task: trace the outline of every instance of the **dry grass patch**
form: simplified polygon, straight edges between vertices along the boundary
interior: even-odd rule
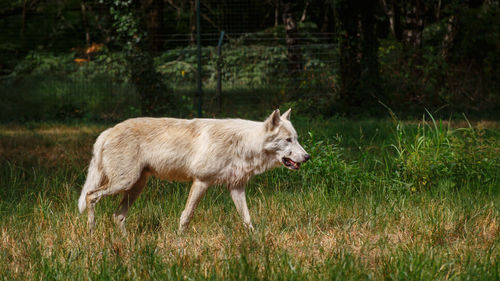
[[[138,232],[141,215],[136,216],[134,222],[129,223],[129,236],[123,237],[106,215],[100,216],[96,232],[91,235],[87,231],[84,217],[77,217],[73,210],[54,213],[54,218],[46,218],[42,212],[33,213],[33,217],[22,219],[15,218],[1,227],[1,251],[9,262],[5,265],[9,271],[24,277],[34,277],[30,271],[38,266],[36,258],[49,260],[63,266],[69,266],[75,262],[87,270],[97,270],[96,266],[104,262],[120,263],[131,271],[137,266],[137,257],[143,255],[152,255],[164,264],[178,264],[189,267],[195,267],[208,278],[211,273],[224,274],[225,263],[236,257],[244,256],[258,265],[258,272],[264,275],[266,258],[276,263],[283,254],[289,257],[293,263],[299,265],[304,273],[317,270],[317,266],[327,264],[331,258],[344,253],[348,253],[375,274],[381,274],[380,269],[397,254],[413,249],[422,252],[438,247],[442,255],[449,259],[459,261],[456,265],[456,270],[465,263],[464,255],[479,258],[485,251],[493,249],[494,254],[498,256],[499,220],[498,211],[492,205],[474,214],[465,227],[457,227],[463,222],[462,214],[458,220],[444,220],[440,222],[444,231],[436,243],[436,235],[429,231],[437,226],[428,220],[415,221],[415,216],[402,216],[384,227],[374,227],[368,222],[361,220],[350,224],[347,231],[345,225],[332,225],[318,229],[300,225],[284,230],[279,230],[280,221],[268,218],[268,214],[253,210],[257,220],[268,220],[268,225],[250,234],[232,216],[222,221],[207,220],[195,220],[187,233],[180,235],[175,232],[177,218],[163,217],[158,230]],[[280,211],[291,224],[302,211],[285,209]],[[197,215],[204,218],[211,211],[200,209]],[[345,219],[356,214],[348,214],[340,212]],[[332,219],[316,217],[312,220]],[[277,199],[270,197],[271,203]]]

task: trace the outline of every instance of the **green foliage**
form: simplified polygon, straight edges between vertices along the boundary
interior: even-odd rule
[[[331,188],[340,189],[348,186],[354,190],[358,191],[368,187],[374,180],[373,174],[367,171],[356,161],[350,161],[345,159],[346,149],[343,145],[342,137],[338,134],[330,139],[318,139],[313,132],[309,132],[308,136],[303,142],[304,147],[315,159],[315,164],[305,167],[308,174],[320,174],[324,176],[321,179],[322,184],[325,184]],[[307,182],[309,177],[304,177],[303,181]],[[311,182],[310,185],[319,184],[316,182]],[[318,177],[313,179],[318,180]]]
[[[155,67],[152,55],[146,50],[144,37],[146,33],[141,26],[136,3],[130,0],[121,1],[117,0],[109,0],[111,1],[100,0],[100,4],[105,4],[109,9],[109,13],[112,19],[112,26],[116,34],[116,41],[125,55],[127,72],[130,73],[130,80],[134,85],[140,98],[140,106],[142,115],[162,115],[168,112],[174,116],[181,116],[189,112],[185,98],[174,94],[164,81]]]
[[[169,50],[156,57],[154,61],[157,71],[175,87],[180,86],[195,85],[197,69],[196,47],[192,46],[191,47],[181,48]],[[207,58],[211,57],[213,49],[203,48],[202,51],[202,57]],[[204,75],[213,76],[213,68],[211,73],[207,72],[207,68],[203,69]]]
[[[335,60],[331,60],[337,50],[325,47],[303,48],[304,71],[297,78],[296,89],[291,89],[287,73],[287,61],[286,50],[285,46],[263,45],[240,45],[235,42],[224,46],[221,61],[223,92],[228,92],[228,96],[245,100],[262,99],[271,101],[271,106],[288,102],[287,104],[304,114],[309,114],[313,111],[328,114],[333,101],[336,95],[336,71]],[[196,48],[192,47],[173,49],[165,52],[154,60],[157,69],[174,89],[183,89],[195,85],[196,73]],[[203,67],[203,82],[205,91],[214,89],[216,85],[216,75],[218,58],[215,47],[206,47],[202,49]],[[291,90],[299,92],[297,97],[292,97]]]
[[[402,178],[413,191],[440,185],[445,185],[449,188],[458,188],[472,181],[480,181],[489,186],[496,180],[492,175],[500,169],[500,159],[497,149],[485,150],[484,146],[493,147],[500,145],[497,139],[487,135],[485,131],[481,129],[467,128],[453,129],[444,125],[441,121],[437,122],[429,113],[432,122],[426,122],[425,118],[418,126],[416,132],[409,133],[403,124],[398,121],[395,133],[395,142],[392,146],[396,152],[396,175]]]
[[[163,79],[156,71],[151,57],[147,54],[139,52],[110,52],[106,47],[91,55],[91,59],[81,59],[80,49],[70,53],[56,55],[42,51],[29,53],[16,67],[13,72],[2,80],[3,86],[0,90],[6,101],[0,106],[3,110],[0,114],[0,120],[7,121],[84,119],[116,120],[141,115],[149,114],[177,116],[187,116],[191,110],[191,104],[190,97],[183,94],[177,94],[165,86],[168,81]],[[82,60],[78,63],[75,57]]]
[[[0,91],[4,101],[0,106],[0,120],[7,121],[52,120],[84,119],[115,120],[139,115],[139,101],[133,86],[125,83],[113,83],[111,77],[103,74],[83,79],[76,77],[63,77],[52,75],[37,76],[33,75],[5,85]]]
[[[129,55],[131,74],[131,78],[136,87],[141,99],[141,104],[142,114],[149,115],[163,115],[168,112],[172,116],[185,116],[191,111],[190,107],[189,98],[185,96],[177,95],[171,88],[167,87],[166,81],[162,79],[161,73],[157,71],[154,65],[153,59],[150,54],[139,52]]]
[[[500,42],[500,28],[499,9],[498,4],[485,5],[476,9],[462,9],[458,15],[459,19],[458,33],[452,54],[452,61],[460,62],[464,58],[476,60],[480,65],[490,60],[494,59],[498,61],[500,52],[497,44]]]
[[[72,62],[73,54],[69,54],[61,55],[57,56],[53,54],[44,52],[31,52],[26,55],[24,59],[17,64],[15,70],[11,73],[10,77],[15,78],[21,77],[29,75],[33,75],[37,76],[44,75],[50,73],[56,75],[65,75],[72,72],[77,71],[78,65]]]
[[[136,93],[134,86],[130,84],[130,75],[124,65],[124,57],[119,54],[99,54],[94,61],[85,62],[80,64],[73,61],[73,54],[58,56],[40,52],[33,52],[26,57],[4,81],[0,92],[6,101],[1,104],[0,120],[7,121],[50,120],[82,119],[111,119],[115,120],[138,115],[140,111],[139,99]]]
[[[426,25],[423,34],[423,47],[419,49],[408,50],[400,43],[392,39],[382,40],[379,49],[379,58],[381,65],[381,75],[384,82],[384,90],[389,96],[388,102],[395,108],[401,107],[402,103],[411,108],[428,108],[435,109],[445,106],[450,111],[472,111],[493,109],[497,106],[499,99],[497,88],[497,83],[491,75],[498,76],[498,69],[492,67],[499,59],[497,48],[492,45],[498,42],[498,16],[492,16],[496,13],[496,8],[490,6],[479,9],[472,9],[460,8],[456,15],[458,19],[457,34],[448,58],[442,56],[442,43],[448,27],[449,17],[445,17],[440,21]]]
[[[99,0],[100,3],[106,5],[109,9],[109,13],[111,17],[112,26],[116,34],[115,43],[123,48],[127,53],[131,53],[135,52],[138,44],[141,43],[145,35],[139,24],[139,19],[135,8],[136,4],[131,0]]]
[[[251,100],[255,104],[247,104],[254,108],[264,105],[271,107],[287,104],[296,108],[304,115],[331,117],[337,114],[364,115],[380,114],[380,107],[366,105],[361,109],[345,105],[360,105],[369,100],[379,100],[401,112],[419,112],[424,108],[471,112],[494,111],[500,100],[498,93],[498,8],[494,3],[463,3],[459,1],[444,1],[439,8],[426,0],[422,48],[409,48],[389,35],[388,20],[380,7],[373,6],[362,10],[356,2],[342,0],[325,3],[300,1],[293,5],[294,15],[300,18],[302,10],[306,12],[306,20],[298,23],[303,68],[295,78],[287,76],[287,52],[285,39],[285,29],[280,19],[275,26],[269,13],[274,4],[258,5],[252,1],[243,5],[250,8],[236,11],[230,1],[202,3],[202,13],[214,22],[202,17],[204,39],[202,54],[203,85],[205,92],[215,92],[217,64],[222,66],[223,91],[235,95],[241,104]],[[0,28],[5,31],[0,36],[0,82],[14,92],[25,89],[14,89],[10,79],[30,79],[29,75],[68,76],[61,79],[87,79],[90,86],[95,76],[109,75],[112,84],[122,82],[133,86],[141,104],[126,105],[140,110],[136,114],[187,116],[191,115],[192,97],[196,90],[196,50],[188,36],[180,38],[179,34],[192,35],[191,7],[188,2],[172,2],[164,7],[166,38],[174,39],[164,44],[170,48],[151,54],[146,26],[147,4],[135,1],[100,0],[96,1],[57,1],[51,4],[43,1],[0,1]],[[457,31],[447,56],[443,56],[443,40],[447,34],[451,16],[457,17]],[[105,42],[104,52],[86,55],[83,47],[87,29],[92,43]],[[216,38],[221,29],[227,30],[220,60],[215,47]],[[89,59],[85,64],[87,71],[71,60],[75,57]],[[82,2],[87,6],[87,25],[83,26],[81,7]],[[21,11],[25,3],[28,16],[23,25]],[[205,96],[208,105],[214,105],[213,96]],[[209,114],[218,111],[208,106],[203,109]],[[399,19],[404,26],[405,13]],[[333,21],[337,21],[337,27],[331,30]],[[409,9],[409,2],[400,9]],[[307,4],[306,10],[299,9]]]

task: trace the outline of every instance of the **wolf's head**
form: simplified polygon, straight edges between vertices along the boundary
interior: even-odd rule
[[[299,143],[297,137],[297,133],[291,123],[290,118],[291,109],[290,109],[280,116],[280,112],[278,108],[268,117],[264,123],[266,135],[266,138],[264,144],[264,148],[266,151],[275,155],[277,161],[281,163],[286,167],[292,170],[298,170],[301,164],[309,160],[310,156]]]

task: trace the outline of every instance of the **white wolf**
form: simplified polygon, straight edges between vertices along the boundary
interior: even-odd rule
[[[127,120],[101,133],[93,146],[93,157],[90,163],[87,177],[78,202],[80,214],[88,207],[88,224],[91,232],[95,227],[94,206],[103,196],[122,193],[124,197],[112,218],[125,234],[125,219],[129,208],[144,188],[150,175],[173,181],[193,181],[185,208],[180,217],[179,232],[184,231],[188,225],[195,208],[208,187],[214,184],[226,184],[238,212],[247,228],[253,229],[245,198],[245,185],[250,177],[282,164],[289,169],[296,170],[300,168],[301,163],[306,162],[310,157],[298,142],[297,134],[290,121],[290,109],[281,116],[279,110],[275,110],[264,122],[259,122],[237,119],[194,119],[190,120],[167,118],[137,118]]]

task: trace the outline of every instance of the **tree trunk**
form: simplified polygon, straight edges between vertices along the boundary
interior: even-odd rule
[[[299,74],[302,68],[302,58],[301,49],[299,43],[299,37],[297,25],[292,13],[291,8],[291,2],[283,3],[283,22],[285,26],[286,43],[287,47],[288,67],[288,73],[292,78]]]
[[[377,37],[375,15],[375,3],[371,0],[365,0],[363,7],[361,10],[361,51],[362,55],[360,63],[361,69],[361,87],[359,92],[363,97],[364,102],[371,98],[378,98],[380,93],[379,65],[378,58],[378,53],[379,43]]]
[[[359,13],[357,3],[348,0],[346,1],[342,1],[336,5],[335,12],[337,23],[336,30],[337,30],[340,54],[339,59],[340,76],[339,89],[340,100],[342,104],[354,106],[360,105],[362,100],[357,91],[360,83],[360,71],[361,73],[360,63],[358,59],[359,49],[359,32],[358,27]]]
[[[277,27],[279,23],[279,12],[280,4],[280,0],[276,0],[275,3],[275,13],[274,26]]]
[[[441,47],[441,54],[442,58],[446,60],[448,58],[449,50],[453,47],[453,43],[457,33],[458,29],[458,18],[456,15],[452,15],[449,19],[447,24],[446,33],[443,39]]]
[[[23,4],[22,13],[22,21],[20,35],[22,39],[24,36],[26,20],[27,4],[27,0],[24,0]]]
[[[425,8],[424,3],[420,0],[411,0],[409,4],[405,8],[405,29],[403,32],[403,41],[406,46],[411,48],[420,49],[422,45],[422,37],[424,26],[424,20]]]
[[[163,13],[164,9],[164,0],[146,0],[144,6],[146,17],[147,30],[148,34],[148,38],[150,49],[154,54],[162,50],[164,41],[163,37],[164,33],[164,17]]]
[[[144,52],[136,52],[127,58],[131,65],[131,77],[133,82],[140,97],[141,109],[142,114],[151,116],[157,114],[160,109],[165,106],[164,101],[161,100],[166,91],[165,86],[162,82],[161,75],[155,70],[153,58],[150,53]]]
[[[328,6],[322,11],[324,12],[323,17],[323,21],[321,25],[320,32],[328,32],[328,28],[330,20],[329,16],[330,6]]]
[[[196,26],[196,9],[195,0],[190,0],[190,11],[191,9],[190,18],[190,42],[191,44],[195,44],[196,36],[195,38]]]
[[[310,4],[310,3],[308,0],[305,4],[300,21],[301,23],[305,21],[307,16],[307,9]]]
[[[391,32],[396,39],[396,40],[401,41],[402,39],[402,33],[400,21],[401,8],[396,0],[388,0],[390,1],[384,0],[380,0],[380,4],[389,20],[390,28]]]
[[[435,12],[435,17],[436,21],[439,21],[440,18],[442,1],[440,0],[438,0],[438,1],[436,5]]]
[[[82,0],[80,3],[81,7],[82,19],[82,23],[85,33],[85,38],[86,46],[89,47],[90,47],[91,44],[89,26],[88,28],[88,23],[86,11],[86,4],[84,0]]]

